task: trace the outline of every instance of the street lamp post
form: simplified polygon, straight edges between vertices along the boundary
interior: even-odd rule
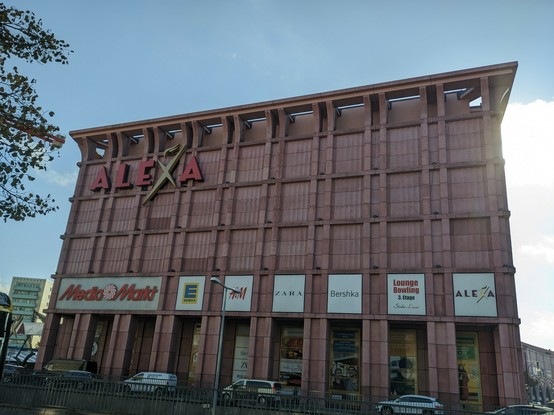
[[[210,279],[211,282],[219,285],[223,287],[223,300],[221,316],[220,325],[220,329],[218,345],[217,353],[216,366],[215,378],[214,383],[214,391],[212,403],[211,408],[211,414],[215,415],[216,411],[217,399],[219,384],[220,371],[222,352],[225,319],[226,301],[227,291],[229,290],[235,293],[240,292],[223,284],[219,278],[213,275]]]

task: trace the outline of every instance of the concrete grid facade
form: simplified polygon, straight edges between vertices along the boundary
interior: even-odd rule
[[[57,357],[96,359],[102,375],[119,377],[145,370],[170,371],[189,384],[213,385],[223,289],[209,280],[214,275],[241,293],[228,293],[221,377],[222,386],[242,377],[279,379],[304,393],[333,395],[343,398],[379,399],[404,392],[427,394],[474,409],[525,401],[522,358],[500,128],[518,63],[507,63],[306,96],[71,132],[83,154],[55,280],[38,363]],[[469,374],[462,383],[462,371]]]

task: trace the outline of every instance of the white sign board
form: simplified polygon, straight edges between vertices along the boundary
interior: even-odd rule
[[[275,275],[273,297],[273,312],[304,312],[304,307],[305,279],[305,275]]]
[[[453,288],[454,296],[455,316],[461,316],[497,317],[497,308],[495,282],[493,273],[453,273]]]
[[[399,315],[426,315],[425,288],[425,278],[424,274],[388,274],[388,313]]]
[[[224,283],[227,287],[232,288],[237,291],[226,290],[226,311],[250,311],[251,309],[252,292],[253,284],[253,275],[246,275],[244,276],[226,276]]]
[[[150,311],[157,311],[160,293],[161,277],[106,277],[92,278],[88,277],[63,278],[60,283],[58,295],[56,299],[56,308],[70,310],[124,310],[135,311],[139,310]]]
[[[362,309],[362,274],[336,274],[334,275],[329,275],[328,284],[328,305],[327,309],[328,313],[361,313]]]

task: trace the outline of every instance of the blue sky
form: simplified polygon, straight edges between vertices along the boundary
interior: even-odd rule
[[[74,51],[68,65],[18,65],[36,80],[42,106],[57,113],[54,120],[65,135],[74,130],[297,96],[518,60],[519,66],[503,125],[503,137],[516,276],[522,341],[554,350],[554,301],[554,164],[551,160],[554,150],[554,1],[544,0],[389,1],[267,0],[160,0],[155,2],[138,0],[62,0],[42,1],[18,0],[3,3],[32,11],[60,38],[68,41]],[[8,291],[12,276],[49,278],[56,270],[69,211],[80,155],[75,143],[69,136],[66,144],[34,185],[53,195],[61,207],[57,213],[19,223],[0,223],[0,289]]]

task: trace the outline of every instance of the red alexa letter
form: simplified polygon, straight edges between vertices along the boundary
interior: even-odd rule
[[[101,189],[110,190],[111,185],[107,174],[106,168],[104,166],[99,169],[99,170],[96,177],[90,186],[90,190],[93,191],[97,191]]]
[[[143,161],[140,162],[138,170],[138,176],[136,182],[136,186],[147,186],[152,184],[152,175],[146,172],[155,166],[155,162],[152,158],[151,160]]]
[[[127,181],[129,167],[126,163],[121,163],[119,166],[115,182],[115,187],[118,188],[131,188],[132,184],[131,183]]]
[[[178,179],[182,183],[183,183],[189,180],[194,180],[202,182],[204,179],[200,170],[196,157],[193,156]]]

